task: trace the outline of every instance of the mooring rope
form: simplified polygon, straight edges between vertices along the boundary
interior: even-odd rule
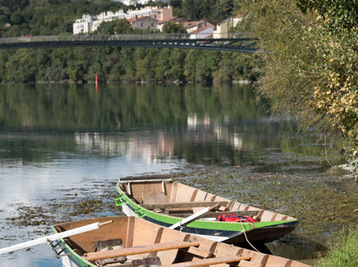
[[[242,222],[241,220],[240,222],[242,226],[244,235],[247,242],[254,250],[260,253],[260,252],[257,248],[253,246],[251,242],[249,240],[246,234],[246,230],[243,223]]]

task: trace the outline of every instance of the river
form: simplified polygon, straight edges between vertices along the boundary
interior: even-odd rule
[[[214,175],[217,179],[240,174],[246,176],[243,191],[249,192],[243,197],[252,204],[262,204],[263,198],[255,201],[255,194],[264,194],[264,188],[270,188],[270,193],[265,197],[276,196],[263,203],[269,209],[278,209],[296,212],[290,197],[282,196],[276,191],[282,184],[289,185],[302,195],[310,191],[304,186],[309,181],[323,180],[333,184],[332,190],[345,190],[349,196],[356,194],[356,186],[350,187],[348,180],[335,184],[337,177],[325,174],[331,164],[340,164],[343,160],[332,143],[317,142],[310,134],[303,134],[297,131],[293,118],[275,117],[270,114],[268,105],[263,101],[257,101],[253,87],[245,85],[216,85],[212,86],[190,85],[180,86],[99,84],[98,88],[93,85],[78,85],[39,84],[35,85],[0,85],[0,248],[19,243],[51,233],[50,226],[64,220],[71,220],[103,215],[121,214],[113,205],[113,198],[116,194],[114,185],[118,177],[138,175],[161,174],[193,170],[191,175]],[[55,257],[50,247],[46,244],[29,249],[0,256],[1,266],[61,266],[61,261]],[[298,258],[302,247],[297,249],[298,244],[308,232],[302,228],[297,230],[298,242],[293,246],[283,245],[287,240],[270,244],[273,251],[294,250],[282,255]],[[320,228],[329,236],[343,224],[340,220],[334,224],[325,224]],[[310,246],[313,253],[321,249],[321,245],[305,242],[303,248]],[[232,195],[225,186],[217,194]],[[197,186],[207,189],[208,184],[198,181]],[[303,182],[301,191],[297,179]],[[354,217],[349,223],[356,221]]]

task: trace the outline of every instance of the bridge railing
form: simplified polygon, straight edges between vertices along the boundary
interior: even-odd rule
[[[0,38],[0,43],[12,43],[31,42],[35,42],[74,41],[93,41],[116,40],[120,41],[131,40],[170,40],[209,39],[219,39],[252,38],[252,34],[248,33],[224,33],[211,35],[207,34],[191,34],[184,33],[180,34],[132,34],[112,35],[102,34],[74,35],[52,36],[28,36],[5,38]]]

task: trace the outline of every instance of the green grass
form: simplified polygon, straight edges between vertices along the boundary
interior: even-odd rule
[[[348,230],[344,230],[340,231],[338,236],[326,256],[318,261],[314,266],[325,267],[358,267],[358,227],[356,228],[352,228]]]

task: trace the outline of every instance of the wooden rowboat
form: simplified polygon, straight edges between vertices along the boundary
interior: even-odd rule
[[[62,239],[57,247],[62,249],[61,255],[64,267],[85,266],[89,267],[96,266],[116,267],[155,266],[189,267],[194,266],[232,266],[253,267],[257,266],[276,267],[307,267],[308,265],[280,257],[261,253],[223,243],[217,242],[166,228],[135,217],[124,217],[103,217],[63,223],[54,226],[53,230],[57,233],[63,232],[97,222],[105,224],[101,228]]]
[[[128,216],[136,216],[165,227],[179,230],[186,233],[195,234],[213,240],[233,244],[240,244],[248,242],[259,242],[263,243],[272,241],[281,237],[294,230],[299,221],[297,219],[290,216],[262,209],[231,200],[167,179],[161,177],[148,179],[144,180],[138,177],[134,177],[125,179],[121,178],[117,184],[117,188],[119,195],[115,200],[117,206],[121,206],[124,213]],[[217,221],[225,214],[233,215],[235,221]],[[241,220],[242,216],[246,216],[246,220]],[[183,218],[188,218],[188,220],[183,220]]]

